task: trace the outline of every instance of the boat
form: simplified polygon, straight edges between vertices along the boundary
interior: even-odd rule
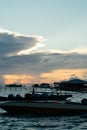
[[[14,95],[10,93],[9,95],[5,97],[6,96],[0,96],[0,101],[17,101],[15,100],[21,101],[19,100],[23,101],[21,100],[25,101],[24,100],[26,101],[27,100],[31,101],[29,100],[34,101],[36,101],[41,100],[39,101],[46,100],[65,100],[70,97],[72,97],[72,95],[68,93],[69,94],[65,93],[62,94],[62,92],[60,92],[59,88],[49,86],[51,85],[44,83],[40,85],[36,84],[33,85],[32,88],[31,92],[26,93],[24,94],[26,95],[22,96],[19,94],[18,94],[14,96]],[[38,90],[39,88],[39,92]]]
[[[28,114],[26,113],[33,115],[41,115],[39,116],[44,115],[44,116],[51,115],[77,115],[83,113],[87,113],[87,100],[86,98],[86,103],[83,99],[81,103],[74,102],[64,101],[8,101],[1,103],[0,104],[0,108],[1,108],[7,112],[7,113],[14,114]]]
[[[23,101],[26,100],[24,101],[29,100],[35,101],[38,100],[65,100],[70,97],[72,97],[72,95],[71,94],[67,94],[55,95],[54,94],[48,95],[47,93],[39,94],[32,94],[26,93],[24,97],[23,97],[19,94],[18,93],[15,97],[13,94],[9,94],[7,97],[3,96],[0,96],[0,101],[13,101],[20,100],[18,101],[23,100]]]

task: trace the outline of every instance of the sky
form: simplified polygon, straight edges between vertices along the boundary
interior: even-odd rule
[[[87,80],[87,0],[13,0],[15,1],[9,0],[0,0],[0,84],[5,84],[16,83],[20,84],[40,83],[45,82],[49,83],[58,82],[63,80],[67,80],[71,78],[79,78]]]

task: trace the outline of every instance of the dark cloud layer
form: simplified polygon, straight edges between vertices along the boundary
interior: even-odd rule
[[[36,51],[34,52],[30,51],[30,53],[28,54],[25,53],[24,55],[23,52],[21,56],[21,51],[25,50],[30,49],[37,46],[37,42],[39,44],[43,39],[42,37],[38,36],[36,37],[32,36],[28,36],[7,31],[0,31],[0,76],[8,74],[10,75],[13,74],[27,74],[37,76],[43,73],[50,72],[54,71],[52,70],[65,69],[82,69],[87,68],[87,54],[71,53],[57,53],[55,52],[53,53],[48,50],[48,54],[47,51],[42,51],[42,52],[34,50]],[[0,82],[3,82],[3,79],[1,78]],[[18,56],[19,52],[20,54]]]
[[[87,55],[75,54],[56,54],[58,53],[53,54],[37,53],[29,55],[24,55],[8,57],[2,57],[1,60],[0,69],[1,67],[1,73],[13,73],[17,74],[21,73],[22,74],[26,73],[27,74],[31,74],[31,73],[36,75],[44,72],[47,72],[58,69],[72,69],[87,68]]]
[[[19,34],[15,32],[14,34],[14,32],[4,31],[0,31],[0,55],[5,56],[13,55],[17,55],[20,51],[29,49],[35,46],[36,46],[37,43],[41,42],[42,39],[43,41],[43,37],[39,36],[32,36]]]

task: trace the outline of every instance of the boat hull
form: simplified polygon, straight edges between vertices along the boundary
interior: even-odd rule
[[[27,114],[27,113],[35,115],[45,115],[43,116],[50,115],[76,115],[82,113],[87,113],[87,107],[86,105],[78,104],[66,104],[55,102],[47,103],[49,102],[9,102],[5,103],[1,103],[0,105],[0,109],[1,108],[8,112],[8,113],[23,114]]]

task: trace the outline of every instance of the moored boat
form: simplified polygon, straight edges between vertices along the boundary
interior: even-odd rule
[[[87,104],[81,103],[72,102],[64,101],[59,102],[61,101],[10,101],[8,102],[0,103],[0,108],[1,108],[9,113],[20,114],[20,113],[22,114],[26,113],[25,114],[27,113],[37,115],[46,115],[44,116],[49,115],[69,115],[74,114],[87,113]]]
[[[68,98],[73,96],[70,94],[68,94],[64,95],[66,94],[62,95],[49,95],[45,93],[46,94],[33,94],[33,95],[28,93],[27,92],[23,98],[20,94],[17,94],[15,97],[13,94],[9,94],[6,98],[5,96],[0,96],[0,101],[14,101],[19,100],[17,101],[22,100],[20,101],[24,100],[22,101],[26,100],[24,101],[29,100],[29,101],[32,100],[33,101],[40,100],[38,101],[43,100],[66,100]]]

